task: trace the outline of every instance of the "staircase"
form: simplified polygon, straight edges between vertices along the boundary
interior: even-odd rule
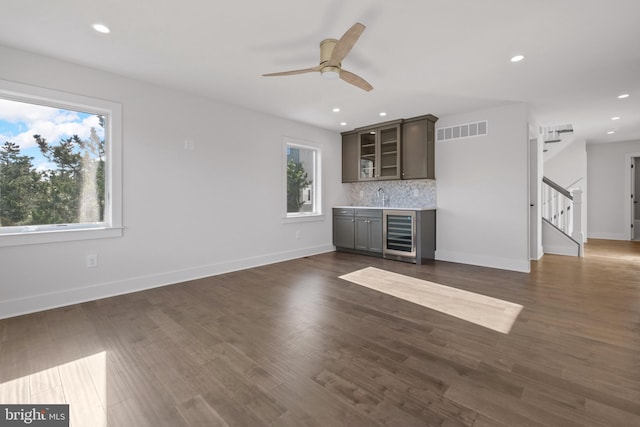
[[[569,191],[546,177],[543,177],[542,218],[542,241],[544,253],[583,257],[584,247],[584,237],[582,231],[582,190],[577,189]]]

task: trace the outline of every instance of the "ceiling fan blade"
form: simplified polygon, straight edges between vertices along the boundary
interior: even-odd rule
[[[360,23],[356,23],[351,27],[350,27],[336,43],[329,61],[331,65],[339,65],[349,52],[365,29],[364,25]]]
[[[345,70],[341,70],[339,77],[343,80],[364,90],[368,92],[372,90],[373,88],[369,83],[362,78],[355,74]]]
[[[302,74],[312,72],[316,72],[320,71],[322,67],[321,66],[317,66],[315,67],[314,67],[303,69],[280,72],[275,73],[263,74],[263,76],[282,76],[291,75]]]

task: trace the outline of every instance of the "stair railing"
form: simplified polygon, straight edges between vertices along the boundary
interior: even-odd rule
[[[573,197],[570,192],[549,179],[543,176],[543,203],[542,216],[566,234],[570,236],[573,230],[572,212],[571,211],[573,203]]]
[[[574,240],[580,245],[580,254],[583,254],[583,247],[584,237],[582,231],[582,190],[578,189],[570,191],[564,188],[546,177],[543,177],[543,185],[542,216],[548,221]]]

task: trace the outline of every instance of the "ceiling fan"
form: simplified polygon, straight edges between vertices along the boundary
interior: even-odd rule
[[[342,68],[341,63],[350,51],[366,27],[360,23],[356,23],[346,31],[339,40],[333,39],[326,39],[321,41],[320,46],[320,62],[318,66],[303,69],[281,72],[266,74],[262,76],[282,76],[300,74],[312,72],[320,72],[323,77],[327,79],[332,79],[339,78],[349,83],[366,91],[371,91],[373,88],[369,83],[359,76]]]

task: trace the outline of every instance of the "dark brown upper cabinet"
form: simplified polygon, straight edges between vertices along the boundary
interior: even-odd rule
[[[434,141],[436,117],[431,114],[410,119],[404,119],[358,128],[352,131],[342,133],[342,183],[350,182],[384,180],[434,178]]]
[[[430,114],[422,116],[404,120],[403,124],[402,139],[402,179],[435,179],[434,166],[435,124],[438,118]]]
[[[342,133],[342,183],[355,182],[359,180],[359,174],[358,161],[359,155],[358,151],[359,143],[359,137],[358,132],[354,131]]]

